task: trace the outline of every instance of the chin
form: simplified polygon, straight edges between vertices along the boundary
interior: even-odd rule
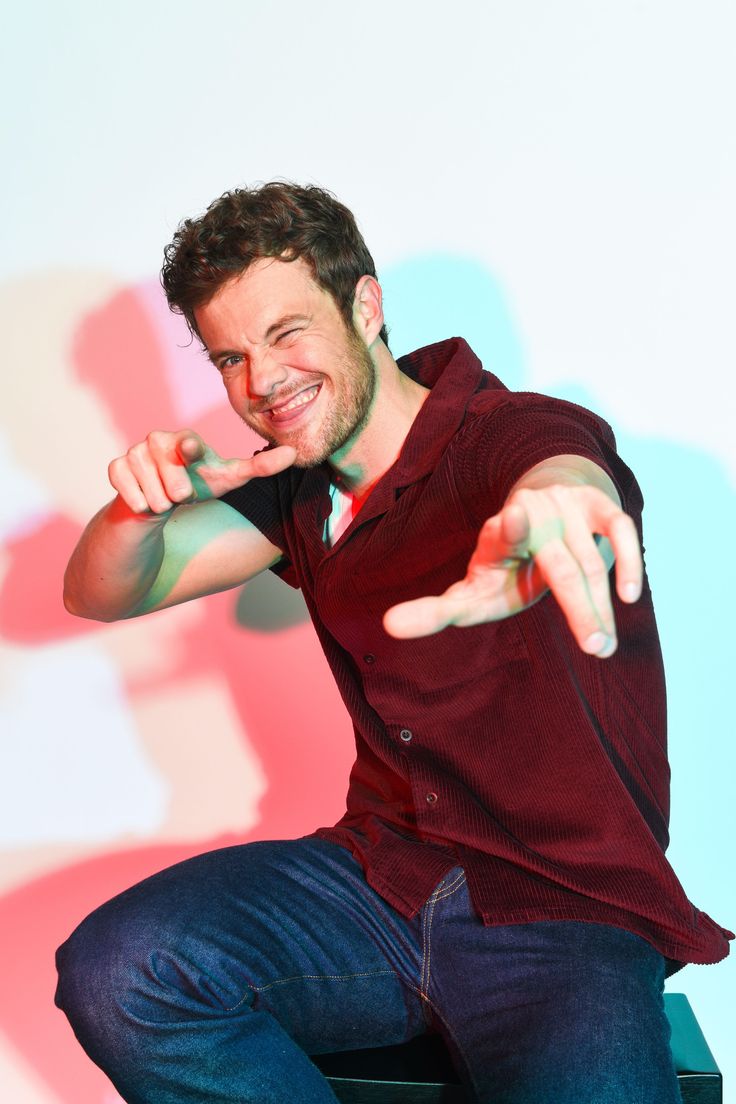
[[[326,451],[320,452],[306,452],[300,449],[297,445],[293,445],[297,450],[297,456],[292,466],[301,469],[310,469],[321,465],[329,459],[330,453]],[[285,444],[291,444],[291,442],[282,442]]]
[[[300,444],[298,440],[289,439],[288,437],[280,438],[270,434],[266,434],[259,429],[259,436],[263,437],[271,447],[277,447],[283,445],[289,445],[295,449],[297,455],[292,467],[303,469],[307,469],[319,466],[327,460],[331,454],[331,450],[327,448],[318,449]]]

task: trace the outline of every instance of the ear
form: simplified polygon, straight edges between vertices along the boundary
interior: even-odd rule
[[[362,337],[369,348],[379,335],[384,322],[381,287],[376,279],[369,275],[362,276],[356,286],[353,307],[353,320],[356,330]]]

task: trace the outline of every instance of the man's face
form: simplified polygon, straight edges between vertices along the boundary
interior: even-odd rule
[[[221,374],[231,405],[247,424],[271,443],[292,445],[297,451],[296,466],[311,467],[335,456],[356,439],[368,418],[376,388],[374,364],[358,334],[348,330],[333,298],[315,283],[305,262],[262,259],[253,263],[246,272],[225,284],[209,302],[195,312],[197,325],[210,357]]]

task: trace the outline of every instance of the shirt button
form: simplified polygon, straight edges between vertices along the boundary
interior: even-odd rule
[[[363,656],[364,662],[369,665],[374,663],[376,658],[374,654],[368,653]]]
[[[400,736],[401,740],[407,743],[411,741],[413,737],[413,734],[411,730],[405,728],[400,731]]]
[[[431,805],[435,803],[438,799],[437,794],[432,792],[426,794],[426,799],[427,803]]]

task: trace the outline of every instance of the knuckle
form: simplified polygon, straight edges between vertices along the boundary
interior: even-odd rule
[[[586,576],[591,580],[595,582],[601,581],[608,576],[608,570],[600,555],[593,555],[581,561],[581,566]]]
[[[174,502],[181,502],[191,497],[193,493],[192,483],[188,479],[186,482],[178,481],[171,486],[166,486],[166,491],[170,499]]]
[[[579,572],[577,568],[566,560],[556,558],[550,565],[550,572],[553,576],[555,581],[564,586],[568,586],[574,583],[579,577]]]
[[[574,493],[578,488],[562,483],[554,482],[547,487],[546,489],[555,500],[561,501],[565,501],[575,497]]]
[[[528,487],[521,487],[514,491],[507,501],[507,505],[517,505],[524,506],[534,501],[537,492]]]
[[[146,442],[138,442],[129,448],[127,454],[128,459],[139,463],[143,461],[148,457],[149,453],[148,447]]]
[[[125,462],[123,458],[117,457],[110,462],[107,470],[109,478],[111,482],[118,478],[124,466]]]
[[[616,516],[614,520],[616,526],[628,530],[629,534],[636,535],[637,532],[635,523],[632,517],[621,510]]]
[[[146,442],[151,449],[160,450],[165,448],[171,436],[171,434],[165,431],[157,430],[153,430],[146,436]]]

